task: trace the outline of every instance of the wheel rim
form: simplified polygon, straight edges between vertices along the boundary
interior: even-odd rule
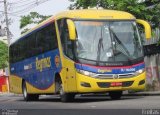
[[[60,95],[63,95],[64,93],[62,83],[60,86],[60,90],[59,88],[60,92]]]
[[[26,86],[24,84],[23,94],[25,98],[27,97],[27,93]]]

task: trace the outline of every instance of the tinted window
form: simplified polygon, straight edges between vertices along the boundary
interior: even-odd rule
[[[67,26],[66,19],[60,19],[62,20],[58,20],[58,25],[60,36],[63,49],[64,54],[68,57],[72,59],[74,58],[74,48],[75,50],[74,45],[74,41],[71,41],[69,38],[68,27]]]
[[[47,26],[43,28],[42,28],[38,31],[34,32],[30,35],[24,38],[23,38],[17,42],[10,46],[10,63],[13,63],[30,57],[35,56],[48,51],[58,48],[57,38],[56,35],[55,25],[56,24],[52,23]]]

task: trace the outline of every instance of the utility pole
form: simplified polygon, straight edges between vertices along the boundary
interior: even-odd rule
[[[6,31],[7,32],[7,41],[8,41],[8,57],[9,57],[9,46],[10,46],[10,32],[9,32],[9,20],[8,20],[8,12],[7,12],[8,11],[8,8],[7,8],[7,0],[2,1],[4,2],[4,13],[5,13]],[[7,81],[7,86],[8,86],[8,88],[9,88],[9,85]],[[9,67],[7,67],[9,71]],[[9,60],[8,60],[8,63],[9,63]],[[9,89],[8,89],[8,92],[9,92]],[[11,76],[9,75],[9,76]],[[9,58],[8,59],[9,59]]]
[[[4,0],[4,11],[5,15],[6,29],[7,35],[8,47],[10,45],[10,41],[9,28],[9,23],[8,18],[7,5],[7,0]]]

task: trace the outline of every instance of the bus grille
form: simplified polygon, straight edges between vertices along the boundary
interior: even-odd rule
[[[135,74],[133,73],[129,73],[125,74],[98,74],[95,76],[94,77],[98,79],[120,79],[131,78],[135,76]]]

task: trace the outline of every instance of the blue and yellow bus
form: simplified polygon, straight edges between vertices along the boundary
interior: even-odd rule
[[[137,19],[132,15],[126,12],[110,10],[75,10],[71,11],[66,11],[54,16],[43,22],[31,30],[24,34],[18,39],[10,45],[9,49],[10,57],[9,61],[10,65],[10,77],[9,75],[10,91],[12,92],[20,94],[22,93],[26,101],[34,100],[38,99],[40,94],[59,94],[62,102],[65,102],[73,100],[76,94],[88,93],[109,92],[111,99],[119,99],[122,95],[122,91],[129,90],[141,90],[145,88],[145,77],[146,75],[143,54],[142,40],[137,29],[137,23],[143,25],[146,39],[151,38],[151,29],[149,24],[143,20]]]

